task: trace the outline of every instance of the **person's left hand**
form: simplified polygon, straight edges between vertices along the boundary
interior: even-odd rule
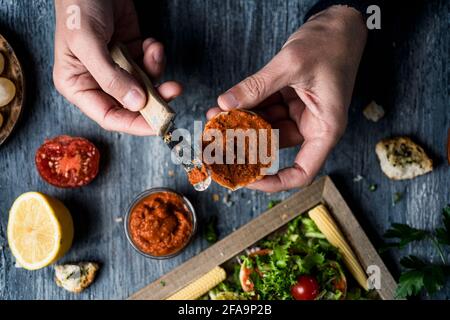
[[[208,110],[207,117],[211,118],[218,113],[236,108],[251,109],[271,123],[274,129],[279,129],[280,148],[301,145],[300,151],[296,157],[292,167],[282,169],[275,175],[267,176],[247,187],[268,192],[274,192],[304,186],[312,182],[330,153],[344,132],[347,121],[347,112],[350,102],[355,79],[367,36],[367,30],[360,13],[353,9],[345,6],[333,6],[314,16],[291,36],[280,52],[262,69],[235,86],[219,97],[218,101],[219,107]]]
[[[162,75],[165,65],[164,49],[162,43],[150,38],[142,41],[138,23],[138,19],[133,1],[129,0],[55,0],[56,23],[55,42],[55,59],[53,73],[55,87],[62,95],[103,128],[109,131],[116,131],[141,136],[154,135],[155,131],[147,123],[139,111],[145,106],[146,96],[142,87],[138,80],[117,65],[111,58],[108,46],[115,42],[121,42],[127,47],[133,59],[142,65],[144,69],[154,82]],[[163,99],[170,101],[181,94],[182,88],[179,83],[172,81],[161,83],[156,89]],[[71,6],[79,7],[80,14],[80,28],[68,28],[66,24],[67,16],[67,9]]]

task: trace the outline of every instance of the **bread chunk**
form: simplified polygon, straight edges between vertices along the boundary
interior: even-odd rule
[[[421,146],[420,146],[407,137],[396,137],[394,138],[381,140],[376,146],[376,153],[379,159],[382,171],[391,179],[396,180],[412,179],[417,176],[425,174],[432,171],[433,167],[432,160],[427,155]]]
[[[82,262],[75,264],[71,264],[59,265],[55,266],[55,281],[57,285],[71,292],[77,293],[81,292],[93,283],[96,273],[99,268],[99,264],[92,262]]]

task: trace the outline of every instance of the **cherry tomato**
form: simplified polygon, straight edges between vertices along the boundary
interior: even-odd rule
[[[319,293],[319,286],[316,279],[314,277],[310,276],[303,275],[298,278],[297,282],[291,289],[291,293],[292,297],[296,300],[314,300]]]
[[[57,187],[68,188],[80,187],[88,184],[96,177],[99,168],[100,154],[97,148],[89,141],[83,138],[66,136],[59,136],[45,142],[37,151],[35,159],[37,169],[42,178],[47,182]]]

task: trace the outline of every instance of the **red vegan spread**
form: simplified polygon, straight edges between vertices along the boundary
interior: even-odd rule
[[[210,171],[213,180],[223,186],[233,190],[251,183],[262,178],[261,168],[269,168],[271,164],[262,164],[259,160],[253,164],[249,163],[249,159],[250,145],[248,139],[245,140],[245,163],[241,164],[237,163],[237,149],[235,143],[233,151],[227,144],[227,130],[232,129],[240,129],[244,131],[251,129],[256,130],[266,130],[268,140],[264,141],[267,148],[267,153],[271,155],[271,129],[271,125],[258,115],[254,113],[242,110],[235,109],[228,112],[223,112],[218,114],[207,123],[204,131],[202,145],[204,150],[209,144],[214,143],[214,140],[210,141],[205,139],[205,135],[212,129],[220,131],[223,137],[222,143],[223,155],[223,159],[222,163],[205,163]],[[234,163],[226,163],[226,153],[229,148],[234,155]],[[257,136],[256,144],[258,148],[262,146],[263,141]]]
[[[208,178],[208,173],[204,165],[202,165],[201,168],[196,167],[191,170],[188,174],[188,178],[189,180],[192,185],[195,185],[204,181]]]
[[[162,256],[169,255],[178,251],[188,242],[193,230],[193,222],[191,217],[191,213],[186,204],[181,196],[173,192],[168,192],[164,191],[151,194],[139,201],[133,208],[130,214],[129,222],[129,232],[131,239],[137,248],[150,255],[157,256]]]

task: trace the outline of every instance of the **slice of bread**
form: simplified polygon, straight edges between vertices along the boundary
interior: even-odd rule
[[[257,114],[251,111],[235,109],[227,112],[221,112],[207,122],[203,134],[203,156],[204,163],[211,174],[211,178],[220,185],[234,191],[238,189],[263,178],[267,171],[267,169],[271,167],[273,160],[267,164],[263,164],[257,161],[256,165],[251,163],[246,155],[245,163],[241,164],[237,163],[237,144],[227,145],[227,135],[228,130],[242,130],[255,129],[258,135],[260,130],[267,130],[267,141],[263,141],[257,136],[257,141],[251,140],[253,147],[248,146],[250,138],[244,140],[246,153],[250,150],[258,151],[260,147],[266,146],[271,159],[275,159],[275,155],[270,155],[272,152],[272,128],[270,124]],[[209,148],[209,144],[214,143],[215,140],[205,138],[209,130],[216,130],[222,133],[222,142],[223,146],[221,163],[211,163],[209,160],[205,161],[205,148]],[[226,163],[226,155],[230,150],[233,157],[234,162],[230,163]]]
[[[432,171],[433,167],[432,160],[427,155],[421,146],[418,145],[409,138],[407,137],[397,137],[389,139],[384,139],[377,143],[376,148],[376,153],[379,159],[382,171],[391,179],[396,180],[412,179],[417,176],[425,174]]]
[[[91,285],[95,278],[96,273],[99,268],[99,264],[92,262],[82,262],[75,264],[71,264],[59,265],[55,266],[55,281],[57,285],[71,292],[78,293],[82,292],[86,288]]]

